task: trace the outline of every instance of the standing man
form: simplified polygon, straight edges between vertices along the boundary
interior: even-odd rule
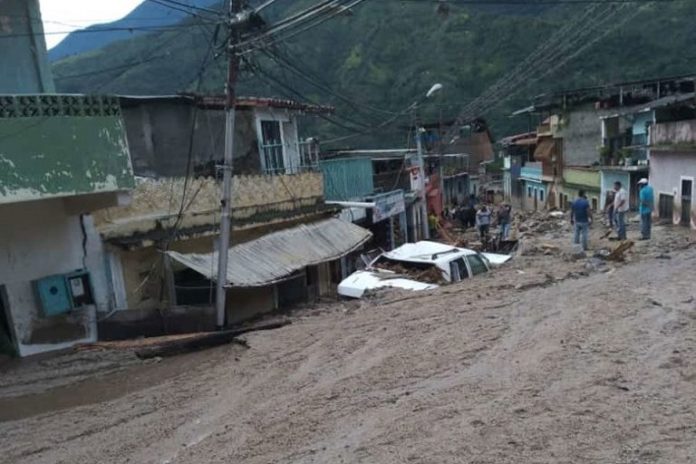
[[[476,225],[478,229],[481,241],[485,243],[487,241],[491,220],[491,212],[485,204],[483,204],[480,210],[476,214]]]
[[[573,243],[582,245],[583,250],[588,251],[588,240],[589,226],[591,222],[591,218],[590,205],[586,197],[584,190],[579,190],[578,197],[571,205],[571,224],[574,225],[574,236]]]
[[[614,195],[614,214],[616,219],[618,239],[621,240],[626,240],[626,229],[625,216],[629,209],[629,204],[627,194],[620,181],[616,181],[614,184],[615,197]]]
[[[642,178],[638,183],[640,191],[639,192],[639,200],[640,208],[639,206],[641,230],[641,240],[649,240],[651,237],[651,222],[654,205],[654,193],[653,189],[649,184],[647,178]]]
[[[509,236],[510,229],[511,223],[511,206],[504,202],[500,206],[497,212],[497,222],[500,227],[501,237],[502,240],[507,240]]]

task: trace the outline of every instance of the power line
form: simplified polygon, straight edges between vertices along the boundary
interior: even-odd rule
[[[251,53],[257,49],[270,46],[280,41],[285,41],[322,24],[327,21],[343,13],[364,2],[366,0],[354,0],[347,3],[342,3],[343,0],[329,0],[322,3],[284,20],[273,25],[266,31],[241,43],[239,48],[248,48],[238,53],[241,55]],[[265,38],[270,40],[267,42],[263,42]],[[284,34],[276,35],[284,31]]]
[[[200,12],[214,15],[216,17],[222,17],[220,12],[211,9],[199,7],[174,0],[146,0],[164,7],[175,11],[182,12],[190,16],[197,18],[202,18],[200,14],[199,14],[194,11],[200,11]]]
[[[77,34],[87,34],[122,31],[130,32],[139,31],[151,31],[164,32],[185,29],[193,27],[192,25],[188,24],[186,25],[149,26],[123,27],[98,27],[65,31],[54,31],[39,33],[22,33],[0,34],[0,39],[23,37],[41,36],[50,35]]]
[[[295,57],[290,57],[287,51],[283,52],[279,50],[265,49],[261,51],[268,56],[280,66],[289,69],[304,80],[315,87],[337,98],[345,103],[358,112],[363,112],[368,111],[372,113],[381,113],[391,115],[397,114],[395,112],[385,110],[366,104],[357,102],[355,98],[352,98],[339,93],[335,90],[315,73],[308,70],[307,65],[302,63]]]
[[[652,2],[663,3],[672,3],[679,0],[390,0],[392,1],[418,3],[426,3],[443,4],[452,6],[467,5],[515,5],[524,6],[547,5],[571,5],[594,4],[647,4]]]
[[[612,6],[604,3],[592,6],[585,14],[558,31],[546,42],[541,45],[512,71],[501,78],[461,111],[456,123],[450,129],[447,134],[448,139],[452,134],[456,126],[482,112],[488,112],[526,87],[559,68],[573,57],[626,22],[626,20],[612,25],[611,21],[629,5]],[[609,23],[608,28],[604,25]]]

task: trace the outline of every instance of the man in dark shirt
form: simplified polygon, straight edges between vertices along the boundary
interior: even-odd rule
[[[506,203],[502,203],[499,208],[497,212],[497,222],[500,227],[501,239],[504,240],[508,240],[510,230],[511,222],[511,206]]]
[[[574,244],[582,244],[583,250],[588,250],[588,239],[589,225],[592,220],[591,216],[590,205],[583,190],[580,190],[577,199],[571,203],[571,224],[574,225]]]

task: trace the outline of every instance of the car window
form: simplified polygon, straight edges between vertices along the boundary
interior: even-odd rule
[[[457,282],[464,279],[469,277],[467,268],[463,258],[460,258],[455,260],[450,263],[450,273],[452,282]]]
[[[477,255],[471,255],[467,257],[468,261],[471,268],[471,271],[474,276],[489,271],[486,265],[481,257]]]

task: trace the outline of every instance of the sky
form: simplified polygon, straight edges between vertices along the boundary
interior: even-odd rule
[[[46,37],[47,47],[50,49],[63,39],[70,31],[83,28],[93,24],[106,23],[123,17],[144,0],[39,0]],[[56,32],[61,32],[61,34],[52,34]]]

